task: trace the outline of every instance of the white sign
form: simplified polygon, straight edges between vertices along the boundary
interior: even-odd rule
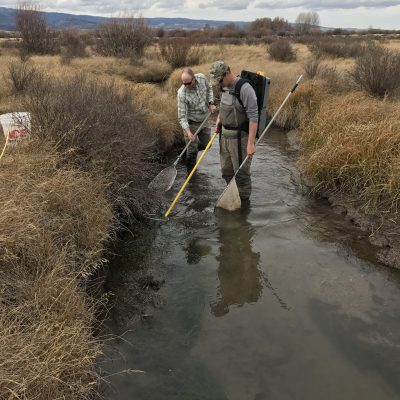
[[[31,126],[30,114],[27,112],[17,112],[13,113],[9,113],[0,115],[0,123],[2,126],[6,139],[8,135],[9,144],[14,144],[19,141],[28,137],[29,137]]]

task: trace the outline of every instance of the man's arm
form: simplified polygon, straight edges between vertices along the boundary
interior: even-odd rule
[[[242,87],[240,95],[242,102],[246,111],[247,116],[249,120],[249,131],[247,147],[247,156],[252,157],[256,151],[255,142],[258,125],[258,111],[257,98],[254,90],[250,84],[246,83]]]
[[[256,136],[258,125],[259,124],[254,122],[250,121],[249,122],[249,132],[247,146],[247,154],[250,158],[251,157],[255,154],[256,150],[255,144]]]
[[[178,119],[181,126],[184,131],[190,140],[193,141],[195,138],[190,129],[187,117],[187,111],[188,113],[187,105],[185,101],[184,96],[179,90],[178,92],[177,101],[178,115]]]

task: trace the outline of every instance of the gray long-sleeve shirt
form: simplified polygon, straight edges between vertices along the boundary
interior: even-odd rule
[[[248,118],[250,122],[258,123],[258,109],[256,93],[250,83],[247,82],[243,84],[240,93],[240,98],[242,102],[246,112]],[[241,78],[237,77],[233,82],[232,91],[233,91],[237,81]]]

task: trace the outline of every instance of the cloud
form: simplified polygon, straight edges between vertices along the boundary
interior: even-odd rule
[[[155,2],[154,6],[161,9],[168,9],[172,8],[173,9],[179,7],[184,7],[185,5],[185,0],[161,0],[156,2]]]
[[[139,11],[159,9],[160,10],[165,9],[174,10],[182,8],[185,6],[186,0],[104,0],[99,0],[95,1],[91,0],[57,0],[53,1],[47,0],[39,0],[40,9],[50,11],[70,11],[76,13],[78,12],[82,14],[89,13],[96,15],[101,14],[109,14],[122,13],[132,11]],[[2,6],[16,8],[16,1],[9,1],[5,0]]]
[[[278,9],[287,9],[300,7],[306,9],[318,10],[335,9],[353,9],[362,7],[369,8],[385,8],[399,5],[399,0],[319,0],[321,1],[313,0],[264,0],[255,4],[255,8]]]
[[[200,2],[199,7],[204,9],[209,8],[218,8],[224,10],[243,10],[248,8],[248,7],[252,2],[253,1],[245,0],[215,0],[205,3],[201,3]]]

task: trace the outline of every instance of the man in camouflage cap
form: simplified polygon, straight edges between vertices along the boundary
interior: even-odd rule
[[[238,173],[236,178],[241,200],[245,201],[249,199],[251,192],[251,179],[250,172],[251,158],[256,152],[255,141],[258,124],[258,109],[256,93],[248,81],[237,76],[232,73],[229,66],[223,61],[219,60],[212,64],[210,70],[210,83],[214,86],[219,86],[221,90],[221,96],[220,109],[217,121],[217,129],[222,125],[220,140],[220,157],[222,176],[228,184],[243,161],[248,154],[249,157],[245,164]]]

